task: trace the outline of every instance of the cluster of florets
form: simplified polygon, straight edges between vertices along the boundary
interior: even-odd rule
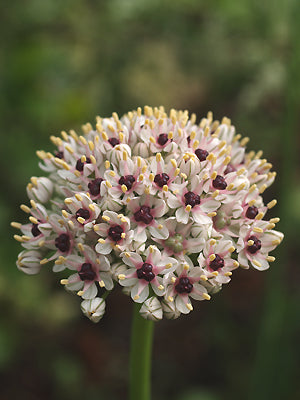
[[[270,172],[272,165],[261,158],[262,152],[245,152],[246,139],[237,134],[229,119],[214,122],[211,113],[197,124],[195,114],[188,118],[188,112],[171,110],[168,116],[162,107],[153,109],[146,106],[143,114],[140,108],[125,115],[120,120],[115,112],[111,118],[97,118],[95,130],[89,123],[83,126],[83,135],[78,135],[75,131],[61,132],[61,137],[50,137],[57,149],[54,154],[42,151],[36,152],[41,160],[40,167],[49,177],[33,177],[27,187],[30,205],[21,205],[21,209],[29,215],[29,224],[11,223],[23,233],[14,237],[26,248],[18,256],[17,267],[28,274],[35,274],[50,264],[55,272],[65,273],[65,278],[60,281],[68,291],[74,292],[83,299],[81,306],[83,313],[96,322],[103,316],[105,309],[105,298],[117,282],[136,303],[141,303],[141,315],[147,319],[176,318],[182,313],[187,315],[193,308],[191,299],[196,301],[207,300],[231,280],[232,272],[239,267],[265,270],[274,259],[269,253],[281,242],[283,235],[273,229],[279,218],[265,219],[266,212],[276,204],[276,199],[264,205],[261,194],[274,180],[275,172]]]

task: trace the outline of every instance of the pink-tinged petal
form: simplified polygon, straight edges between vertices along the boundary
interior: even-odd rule
[[[134,252],[128,252],[129,257],[126,255],[122,253],[121,254],[122,259],[125,264],[133,268],[138,268],[141,263],[143,263],[143,261],[142,257],[138,254]]]
[[[218,254],[221,253],[227,253],[230,248],[233,247],[234,247],[232,241],[228,240],[220,240],[216,245],[214,249],[214,253]]]
[[[251,265],[256,269],[261,271],[266,270],[270,267],[269,263],[268,262],[265,258],[261,257],[255,257],[255,254],[251,261]],[[256,263],[254,262],[257,261],[260,265],[260,266]]]
[[[175,215],[178,222],[185,224],[187,224],[189,219],[189,213],[183,208],[179,208],[178,210],[177,208]]]
[[[205,201],[207,200],[202,200],[202,202],[200,204],[200,208],[201,208],[203,212],[207,213],[214,212],[220,207],[220,202],[219,202],[215,200],[211,200]]]
[[[156,218],[162,217],[167,211],[167,207],[165,201],[160,199],[155,199],[154,203],[155,207],[152,210],[152,215]]]
[[[95,249],[98,254],[102,254],[106,255],[111,253],[112,249],[111,243],[107,242],[109,243],[97,243],[97,246],[96,244]]]
[[[181,207],[182,205],[181,201],[174,195],[170,193],[169,193],[167,198],[167,202],[168,206],[172,209],[175,209]]]
[[[191,297],[196,300],[200,301],[204,300],[203,296],[203,293],[207,293],[207,291],[201,284],[195,283],[193,285],[193,290],[190,294]]]
[[[154,238],[160,239],[164,239],[164,240],[168,238],[169,236],[169,232],[167,228],[168,227],[162,226],[161,230],[158,227],[149,226],[149,230],[151,234]]]
[[[137,284],[133,287],[131,292],[131,296],[134,301],[138,303],[143,303],[147,298],[149,294],[149,289],[148,282],[147,282],[143,280],[139,280],[138,284]],[[135,298],[135,296],[139,296],[139,298]]]
[[[245,254],[245,251],[241,251],[238,255],[238,261],[241,267],[243,267],[247,269],[249,268],[249,263],[248,259]]]
[[[189,299],[186,295],[184,299],[183,296],[177,295],[175,301],[176,308],[182,313],[184,314],[188,314],[191,310],[185,305],[187,304],[191,304]]]
[[[95,283],[93,283],[88,289],[84,291],[83,295],[81,297],[86,300],[94,298],[97,295],[98,291],[97,287]]]
[[[212,223],[212,219],[206,215],[203,214],[202,211],[198,210],[194,210],[196,211],[192,211],[192,217],[196,223],[206,225],[204,224],[208,224]]]

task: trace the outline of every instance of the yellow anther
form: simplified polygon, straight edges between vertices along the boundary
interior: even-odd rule
[[[269,222],[272,223],[276,224],[277,223],[280,221],[280,218],[272,218],[272,220],[271,218]]]
[[[175,283],[176,282],[176,278],[174,277],[172,277],[171,280],[172,283]]]
[[[235,261],[233,261],[233,266],[236,268],[240,267],[239,266],[239,262]]]
[[[251,179],[255,179],[258,175],[258,174],[259,173],[255,172],[251,174],[250,177]]]
[[[80,252],[84,252],[84,247],[82,243],[78,243],[77,246]]]
[[[138,178],[138,182],[139,180],[140,182],[143,181],[144,177],[143,173],[142,175],[141,173]]]
[[[240,191],[244,189],[246,185],[246,183],[244,182],[242,183],[237,187],[237,191]]]
[[[215,190],[212,195],[213,198],[216,198],[219,194],[219,190]]]
[[[252,260],[252,263],[259,268],[263,267],[262,266],[261,263],[256,260]]]
[[[228,250],[229,253],[233,253],[235,251],[235,247],[233,246],[231,246]]]
[[[184,173],[180,173],[180,176],[184,179],[186,180],[187,179],[187,175]]]
[[[86,156],[84,155],[81,156],[81,161],[82,163],[86,162]]]
[[[228,277],[232,276],[232,272],[231,273],[230,271],[223,274],[227,277]]]
[[[168,139],[173,139],[173,133],[171,130],[168,134]]]
[[[249,207],[250,206],[251,206],[255,205],[256,201],[256,199],[254,199],[248,202]]]
[[[203,299],[208,300],[212,299],[211,298],[211,296],[209,294],[205,293],[202,294]]]
[[[172,267],[172,263],[167,263],[165,267],[168,269]]]
[[[227,186],[227,190],[230,191],[234,188],[234,184],[232,183],[231,183]]]
[[[215,239],[211,239],[210,241],[210,245],[213,246],[216,244],[216,240]]]
[[[193,144],[193,148],[196,149],[199,145],[199,140],[195,140]]]
[[[174,172],[174,175],[177,176],[179,175],[180,171],[179,167],[178,169],[177,167]]]
[[[84,291],[80,290],[82,291],[78,291],[77,294],[80,298],[84,293]]]
[[[36,177],[31,177],[31,181],[34,186],[37,186],[38,185],[38,181]]]
[[[83,199],[81,195],[77,193],[76,192],[75,197],[76,199],[81,202]]]
[[[60,282],[62,285],[67,285],[69,283],[68,279],[61,279]]]
[[[257,233],[263,233],[263,229],[262,229],[258,227],[254,227],[252,230]]]
[[[123,216],[121,219],[122,224],[123,223],[127,223],[128,222],[126,218]]]
[[[274,207],[277,203],[277,201],[278,200],[274,199],[272,201],[267,204],[267,208],[270,209]]]
[[[132,257],[130,256],[132,255],[128,252],[125,252],[124,255],[128,258]]]
[[[168,296],[167,299],[169,302],[173,302],[174,300],[175,299],[171,296]]]
[[[71,154],[75,153],[74,152],[74,150],[70,145],[66,144],[68,145],[65,145],[65,149]]]
[[[267,256],[267,258],[266,258],[268,262],[274,262],[275,261],[275,257],[271,256]]]
[[[170,161],[173,167],[176,168],[177,168],[177,164],[175,159],[171,159]]]
[[[168,192],[169,189],[167,185],[163,185],[163,191]]]
[[[83,136],[79,136],[79,140],[83,145],[87,145],[87,141],[86,140]]]
[[[207,281],[208,279],[206,275],[201,275],[200,278],[202,281]]]
[[[34,224],[38,224],[39,223],[37,219],[35,217],[31,216],[29,218],[30,222]],[[21,224],[20,225],[21,227]]]
[[[215,180],[217,176],[217,172],[215,171],[214,171],[211,176],[211,179],[214,180]]]
[[[80,177],[81,177],[81,175],[80,171],[76,170],[73,171],[73,172],[75,176]]]
[[[126,151],[123,151],[123,160],[126,161],[127,161],[128,157],[128,155]]]
[[[111,170],[109,173],[110,176],[114,177],[116,174],[115,172]]]
[[[45,258],[40,261],[40,265],[44,265],[48,263],[49,260],[46,258]]]
[[[104,286],[105,288],[105,284],[103,280],[100,280],[99,282],[99,286],[103,288]]]
[[[217,277],[219,273],[217,272],[219,271],[215,271],[210,274],[214,276]]]
[[[112,184],[108,181],[105,182],[105,183],[108,188],[112,188]]]
[[[152,183],[154,180],[154,175],[155,174],[151,173],[149,175],[149,179]]]
[[[108,160],[106,160],[104,164],[106,169],[110,168],[110,161]]]
[[[73,221],[69,220],[67,222],[70,228],[73,229],[74,228],[74,224]]]
[[[268,185],[264,184],[260,187],[259,192],[261,194],[266,190],[267,186]]]
[[[239,176],[243,174],[246,170],[244,167],[242,168],[237,171],[237,175]]]
[[[147,171],[147,165],[144,165],[142,168],[141,172],[144,173]]]
[[[135,295],[133,298],[133,300],[137,300],[141,297],[139,295]]]
[[[210,128],[209,127],[205,127],[204,132],[204,136],[207,137],[208,136],[210,132]]]
[[[23,226],[21,225],[23,224],[15,222],[11,222],[10,225],[14,228],[19,229]]]
[[[157,153],[156,156],[156,161],[159,162],[161,161],[162,157],[161,158],[161,153]]]
[[[186,211],[189,212],[190,212],[192,208],[191,205],[188,204],[185,208]]]
[[[97,224],[93,226],[93,230],[96,232],[100,230],[98,229],[100,229],[98,225]],[[102,216],[102,218],[103,218],[103,217]]]
[[[264,214],[263,212],[259,212],[256,216],[255,219],[257,220],[261,220],[263,218]]]
[[[184,270],[188,271],[190,267],[189,266],[188,264],[184,264],[183,267]]]
[[[105,239],[101,238],[99,238],[98,241],[99,243],[104,244],[105,243]]]
[[[155,144],[156,142],[155,138],[152,136],[151,135],[149,139],[151,143]],[[155,126],[151,127],[153,126],[151,125],[155,125],[151,123],[154,121],[151,121],[150,124],[151,129],[155,128],[153,127]]]
[[[30,205],[31,203],[32,208],[36,209],[37,207],[37,205],[35,201],[34,200],[30,200]]]
[[[126,193],[128,189],[126,185],[124,184],[122,184],[121,187],[123,193]]]
[[[246,146],[246,145],[249,141],[250,140],[249,137],[245,137],[240,141],[240,145],[242,146]]]
[[[254,245],[254,241],[252,240],[248,240],[247,243],[249,246],[253,246]]]
[[[102,131],[102,136],[103,140],[108,141],[108,137],[106,133],[107,132]],[[97,128],[97,125],[96,126]]]
[[[92,155],[90,155],[90,159],[92,164],[95,165],[97,161],[96,162],[96,158]]]
[[[212,254],[208,257],[210,261],[214,261],[216,257],[216,255],[214,254]]]
[[[85,219],[81,217],[78,217],[77,220],[80,224],[84,224],[85,223]]]
[[[212,218],[216,216],[218,214],[215,212],[211,212],[207,214],[207,216]]]
[[[267,225],[266,229],[269,230],[273,229],[275,226],[276,225],[272,223],[268,225]]]
[[[186,307],[191,311],[193,310],[193,308],[191,304],[190,303],[186,303]]]
[[[255,185],[254,183],[249,189],[249,193],[252,193],[257,187],[256,183]]]
[[[110,217],[106,216],[107,215],[102,215],[102,217],[101,217],[103,221],[108,222],[110,221]]]
[[[94,143],[91,141],[89,141],[88,144],[90,150],[93,151],[95,147]]]
[[[63,217],[68,218],[69,216],[69,215],[66,210],[62,210],[62,213]]]
[[[238,135],[235,135],[232,141],[232,143],[234,143],[240,139],[241,138],[241,134],[236,134]]]
[[[125,239],[126,237],[126,233],[124,232],[121,233],[121,238]]]
[[[160,230],[163,229],[163,225],[161,224],[159,224],[157,228]]]
[[[219,148],[217,149],[220,149],[226,145],[226,141],[224,140],[222,141],[221,141],[217,147]]]
[[[277,240],[272,241],[272,245],[275,246],[281,243],[281,240],[277,239]]]
[[[22,243],[23,242],[23,238],[19,235],[15,235],[13,236],[16,241],[17,239],[17,241]]]

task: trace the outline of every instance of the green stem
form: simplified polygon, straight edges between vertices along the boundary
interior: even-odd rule
[[[151,363],[153,330],[154,322],[147,320],[140,316],[139,312],[140,308],[139,304],[135,303],[132,324],[131,342],[130,363],[130,381],[129,400],[150,400],[151,396]]]

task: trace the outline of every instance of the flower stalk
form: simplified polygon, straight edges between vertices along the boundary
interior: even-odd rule
[[[154,322],[151,320],[146,320],[139,314],[140,304],[135,303],[134,308],[132,322],[131,344],[130,359],[129,400],[150,400],[151,396],[151,370],[152,348],[153,334]]]

